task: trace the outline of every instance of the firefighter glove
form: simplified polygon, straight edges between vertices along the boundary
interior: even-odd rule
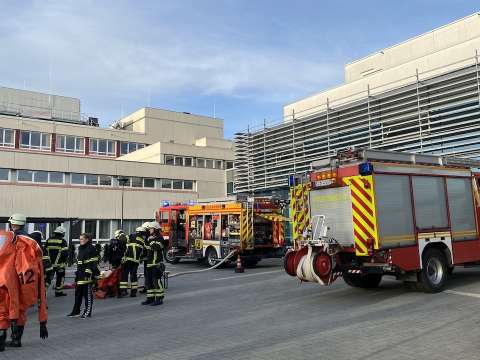
[[[40,325],[40,338],[44,339],[48,338],[48,332],[46,324],[46,322],[41,322]]]

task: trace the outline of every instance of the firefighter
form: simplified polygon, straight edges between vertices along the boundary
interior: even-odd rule
[[[149,236],[148,233],[148,229],[147,229],[150,223],[151,222],[145,222],[140,226],[146,230],[143,234],[142,232],[142,236],[144,243],[143,263],[144,274],[144,278],[146,277],[147,269],[147,263],[146,256],[148,251],[148,247],[147,240]],[[145,286],[139,291],[141,294],[145,294],[147,291],[146,286]]]
[[[27,318],[26,314],[28,309],[36,303],[39,309],[40,337],[45,340],[48,336],[47,324],[47,312],[45,286],[43,274],[42,251],[35,241],[26,235],[24,228],[27,218],[21,214],[14,214],[9,219],[10,227],[12,231],[0,234],[0,352],[5,350],[5,346],[14,347],[22,347],[21,341]],[[10,324],[11,330],[11,340],[6,342],[6,332]]]
[[[75,273],[75,281],[76,285],[75,294],[75,302],[71,313],[66,316],[70,317],[79,317],[85,319],[91,317],[93,304],[93,287],[100,273],[98,266],[98,255],[95,247],[92,243],[92,235],[83,232],[80,236],[80,245],[78,250],[77,263],[77,269]],[[80,312],[83,298],[85,300],[84,311],[80,317]]]
[[[123,230],[120,229],[115,231],[114,238],[110,240],[110,242],[107,246],[105,250],[105,259],[111,266],[114,269],[118,268],[121,264],[122,259],[125,253],[126,244],[127,240]]]
[[[145,228],[141,227],[138,227],[135,234],[131,234],[126,245],[126,249],[125,254],[122,260],[122,276],[120,284],[120,290],[118,294],[119,298],[126,296],[130,277],[131,288],[130,297],[136,297],[138,286],[138,267],[140,263],[144,249],[144,241],[142,236],[145,232]]]
[[[147,291],[147,298],[141,305],[150,305],[154,306],[163,304],[164,290],[161,281],[165,267],[163,263],[163,238],[160,232],[160,225],[156,222],[152,222],[147,225],[147,233],[149,236],[147,240],[147,252],[146,261],[147,267],[145,275],[145,287]]]
[[[52,264],[54,272],[56,276],[55,293],[56,297],[66,296],[63,290],[65,275],[65,268],[69,249],[66,241],[64,238],[66,230],[62,226],[58,226],[54,231],[53,237],[50,237],[46,242],[46,248],[49,254]]]
[[[43,237],[43,235],[41,231],[34,231],[28,236],[34,240],[35,240],[42,250],[42,260],[44,273],[45,285],[46,290],[48,290],[49,286],[50,286],[54,271],[53,268],[48,251],[42,243]]]

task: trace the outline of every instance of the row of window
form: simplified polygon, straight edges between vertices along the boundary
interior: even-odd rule
[[[102,186],[119,186],[135,188],[160,189],[185,190],[195,191],[195,181],[191,180],[143,178],[139,177],[117,177],[106,175],[71,173],[68,181],[65,173],[59,172],[52,172],[32,170],[16,170],[16,181],[21,182],[48,183],[53,184],[64,184],[68,182],[73,185]],[[8,169],[0,169],[0,181],[11,181],[11,171]]]
[[[20,131],[20,148],[43,151],[50,151],[51,147],[52,135],[48,133],[29,131]],[[85,138],[76,136],[66,135],[56,135],[56,151],[60,152],[85,154]],[[114,157],[116,154],[115,141],[111,140],[91,138],[89,142],[89,153],[99,156],[107,156]],[[0,128],[0,146],[5,147],[15,147],[15,130]],[[142,148],[146,145],[134,142],[120,142],[120,155],[124,155]]]
[[[229,169],[233,168],[233,161],[228,161],[224,162],[223,160],[210,159],[189,157],[172,155],[165,155],[164,159],[164,163],[167,165],[190,167],[206,168],[211,169]]]

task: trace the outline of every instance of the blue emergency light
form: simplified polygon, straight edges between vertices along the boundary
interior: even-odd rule
[[[163,206],[166,207],[170,205],[169,201],[165,200],[163,202]]]
[[[371,163],[367,162],[365,163],[363,163],[359,164],[359,172],[361,176],[371,175],[373,172],[373,166]]]

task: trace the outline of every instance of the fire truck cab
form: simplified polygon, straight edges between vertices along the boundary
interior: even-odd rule
[[[234,250],[239,252],[245,265],[254,266],[263,258],[284,256],[285,248],[284,223],[286,219],[281,215],[280,208],[271,201],[263,199],[256,199],[251,202],[200,203],[193,205],[181,205],[163,206],[156,213],[157,220],[162,228],[162,234],[169,242],[169,248],[166,254],[166,260],[171,263],[176,263],[183,259],[196,259],[200,262],[204,262],[209,266],[213,266],[226,257]]]
[[[378,286],[384,275],[391,275],[413,286],[428,292],[441,291],[449,274],[458,265],[480,265],[479,211],[478,174],[471,169],[480,167],[480,162],[461,158],[360,149],[339,152],[336,157],[327,161],[312,164],[314,170],[306,177],[296,177],[291,180],[291,209],[294,247],[285,255],[285,272],[304,281],[311,281],[328,286],[341,275],[349,286],[369,288]]]

